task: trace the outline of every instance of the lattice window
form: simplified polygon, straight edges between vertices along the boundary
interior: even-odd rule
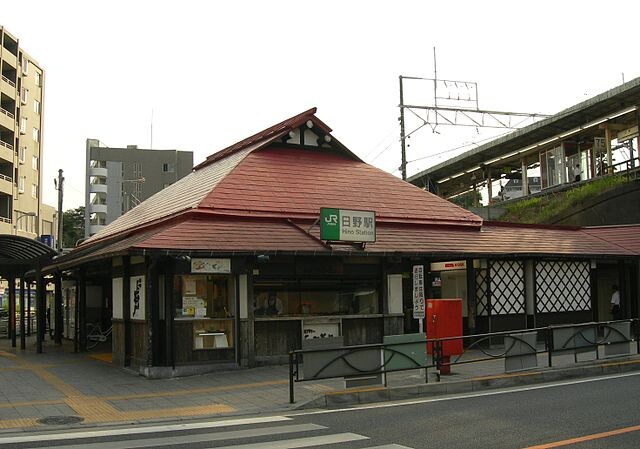
[[[485,269],[476,269],[476,289],[477,311],[477,316],[487,316],[489,308],[487,290],[487,281],[488,271]]]
[[[525,300],[523,263],[520,261],[490,261],[490,279],[491,287],[490,291],[491,311],[491,315],[521,314],[525,313]]]
[[[537,313],[579,311],[591,311],[591,290],[590,267],[589,262],[557,262],[544,261],[536,263],[536,281]]]

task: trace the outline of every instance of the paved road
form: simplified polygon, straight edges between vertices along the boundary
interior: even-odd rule
[[[354,409],[299,413],[286,416],[243,418],[195,423],[169,424],[162,426],[141,426],[69,431],[55,434],[39,432],[0,435],[0,448],[35,448],[40,447],[109,449],[143,447],[164,448],[274,448],[315,447],[364,449],[369,448],[399,449],[404,448],[492,448],[549,449],[557,447],[579,449],[610,448],[640,448],[640,372],[592,379],[583,379],[561,384],[543,385],[507,390],[391,404],[380,404]]]

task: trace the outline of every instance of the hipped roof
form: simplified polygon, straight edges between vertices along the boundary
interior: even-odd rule
[[[67,268],[92,260],[124,254],[153,252],[157,254],[246,254],[269,253],[304,254],[405,254],[443,256],[537,255],[542,256],[633,256],[634,252],[578,228],[542,227],[488,223],[482,226],[482,219],[468,211],[363,162],[330,135],[331,129],[315,117],[315,109],[310,109],[210,156],[189,175],[155,195],[115,221],[76,249],[58,260],[56,266]],[[318,225],[314,225],[321,207],[376,211],[377,241],[363,247],[356,245],[329,245],[319,239]],[[290,144],[289,133],[293,131],[306,132],[310,130],[322,138],[315,147]]]

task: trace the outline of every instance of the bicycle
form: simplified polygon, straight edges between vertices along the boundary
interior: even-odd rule
[[[106,342],[111,335],[112,331],[112,325],[107,329],[103,331],[99,322],[94,323],[89,323],[87,326],[89,327],[86,338],[87,340],[87,349],[93,349],[100,343]]]

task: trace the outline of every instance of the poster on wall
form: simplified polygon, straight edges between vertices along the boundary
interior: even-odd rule
[[[323,338],[338,337],[340,334],[340,323],[336,321],[311,322],[307,321],[303,321],[303,339],[306,340]]]
[[[112,281],[113,306],[112,309],[112,319],[124,319],[123,312],[123,278],[113,278]]]
[[[130,319],[145,320],[145,275],[133,276],[130,279]]]

